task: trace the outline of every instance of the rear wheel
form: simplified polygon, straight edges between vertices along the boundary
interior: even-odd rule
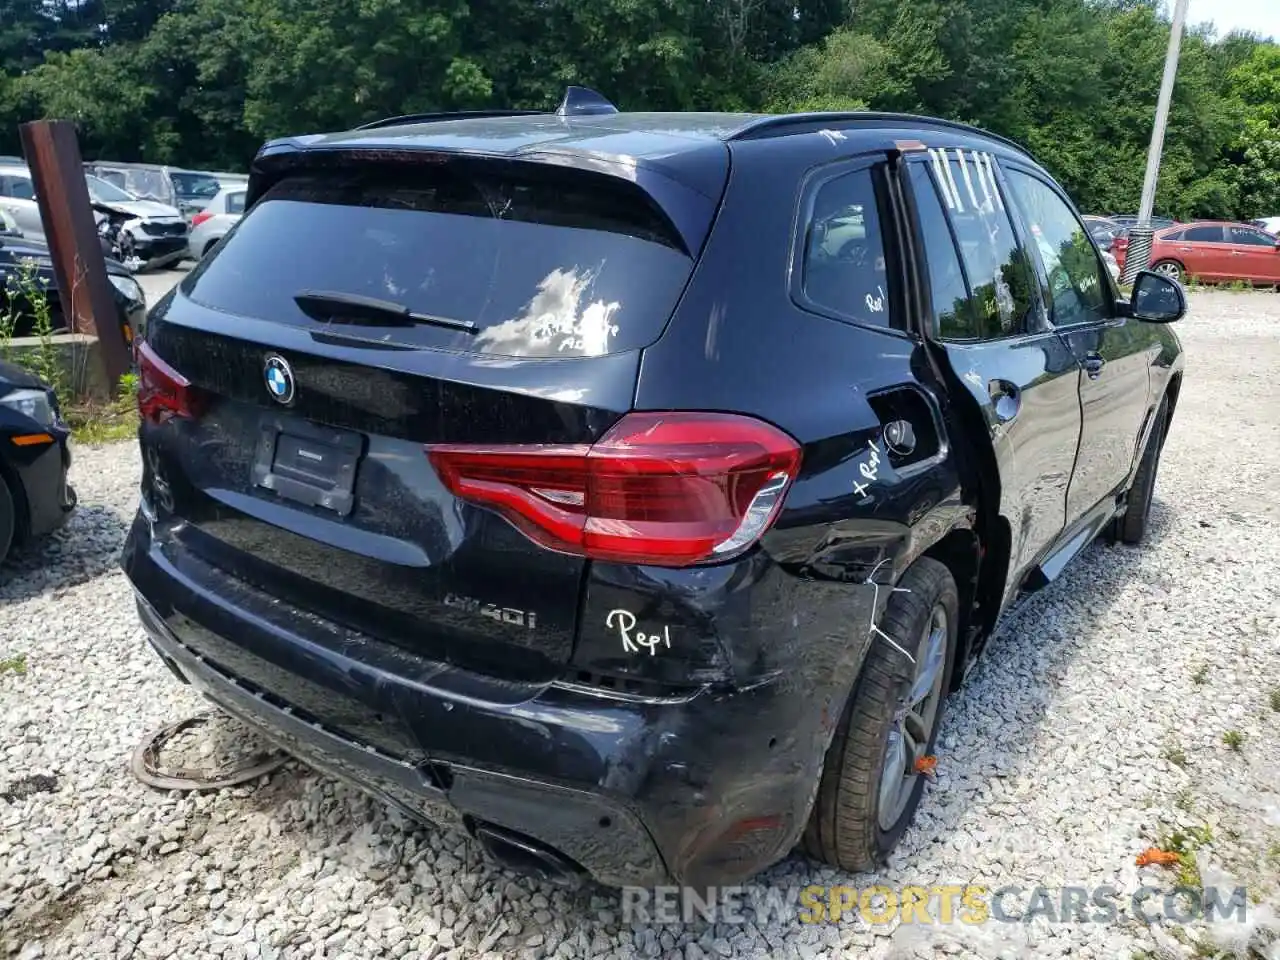
[[[16,514],[14,498],[3,476],[0,474],[0,564],[4,561],[8,554],[12,544],[16,527]]]
[[[904,591],[891,593],[879,627],[914,658],[914,663],[876,634],[831,744],[803,842],[806,854],[851,872],[872,869],[893,849],[913,817],[923,791],[923,777],[916,772],[918,760],[931,754],[941,718],[956,645],[959,605],[956,584],[945,564],[924,557],[911,566],[897,585]]]
[[[1182,265],[1175,261],[1171,260],[1162,260],[1151,266],[1152,271],[1181,283],[1184,278],[1184,273]]]

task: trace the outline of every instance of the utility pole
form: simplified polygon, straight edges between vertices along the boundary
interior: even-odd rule
[[[1184,23],[1189,0],[1175,0],[1171,32],[1158,99],[1139,210],[1137,225],[1130,232],[1122,281],[1130,284],[1138,271],[1149,265],[1153,231],[1151,221],[1170,103],[1177,69]]]

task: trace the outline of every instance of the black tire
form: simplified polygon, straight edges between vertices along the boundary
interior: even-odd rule
[[[4,562],[13,543],[16,526],[16,511],[14,498],[3,476],[0,474],[0,563]]]
[[[206,244],[201,253],[201,259],[206,258],[216,245],[218,241],[215,239]]]
[[[893,849],[912,820],[923,791],[924,776],[915,776],[906,804],[888,830],[878,822],[881,779],[900,698],[909,687],[915,671],[911,663],[883,638],[873,634],[872,643],[829,748],[814,803],[801,845],[805,854],[854,873],[876,868]],[[955,655],[959,601],[954,579],[946,566],[930,558],[921,558],[907,570],[897,585],[909,591],[891,593],[879,628],[916,657],[923,633],[933,621],[935,608],[941,606],[946,615],[946,649],[935,715],[924,753],[931,754],[942,719]]]
[[[1114,520],[1113,539],[1131,545],[1140,544],[1145,537],[1161,451],[1168,421],[1167,402],[1163,400],[1157,410],[1151,432],[1132,486],[1128,494],[1126,511]]]

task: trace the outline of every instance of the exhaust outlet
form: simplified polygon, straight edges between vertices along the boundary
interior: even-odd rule
[[[573,888],[581,885],[585,872],[574,862],[539,842],[488,824],[478,823],[474,829],[474,835],[491,857],[499,864],[521,874],[533,876],[559,886]]]

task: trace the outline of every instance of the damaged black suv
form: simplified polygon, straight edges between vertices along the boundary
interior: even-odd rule
[[[944,702],[1010,602],[1050,581],[1099,534],[1132,544],[1143,538],[1162,443],[1178,400],[1184,358],[1168,325],[1187,309],[1177,283],[1145,272],[1122,298],[1069,198],[1021,148],[989,134],[942,120],[876,113],[764,115],[620,113],[592,92],[572,89],[556,113],[405,116],[344,133],[273,140],[255,157],[244,218],[153,312],[139,352],[143,496],[122,560],[152,644],[176,675],[311,764],[351,780],[414,816],[470,832],[502,863],[564,881],[587,875],[606,884],[735,883],[796,848],[843,868],[865,869],[893,848],[918,806]]]

